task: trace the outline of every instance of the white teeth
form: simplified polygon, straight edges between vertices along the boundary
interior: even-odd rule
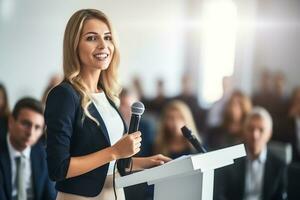
[[[104,59],[108,57],[108,54],[104,53],[99,53],[101,54],[96,54],[95,57],[100,59]]]

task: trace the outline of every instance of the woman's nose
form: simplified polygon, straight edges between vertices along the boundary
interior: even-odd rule
[[[98,44],[98,48],[102,49],[107,47],[107,45],[104,39],[102,38],[101,38],[97,41],[99,41]]]

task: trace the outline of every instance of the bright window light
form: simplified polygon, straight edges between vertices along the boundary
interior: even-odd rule
[[[202,63],[203,69],[201,77],[203,82],[201,90],[203,103],[209,105],[220,98],[222,94],[222,78],[225,76],[229,76],[233,74],[235,53],[235,46],[237,26],[237,12],[235,4],[230,0],[207,0],[204,6],[203,13],[202,45],[203,49],[202,54]]]

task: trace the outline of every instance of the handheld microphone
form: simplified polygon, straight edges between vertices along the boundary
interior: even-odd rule
[[[138,131],[140,121],[141,117],[141,116],[144,112],[145,108],[142,102],[136,102],[132,104],[131,109],[131,113],[132,113],[129,127],[128,134],[134,133],[134,132]],[[130,156],[129,158],[119,159],[122,160],[124,165],[126,168],[130,167],[130,173],[132,170],[132,160]]]
[[[134,102],[136,103],[133,103],[131,107],[131,111],[132,113],[129,127],[128,134],[130,134],[134,132],[138,131],[140,121],[141,117],[141,116],[144,112],[145,108],[143,104],[144,103],[138,102]]]
[[[186,126],[183,126],[181,129],[183,135],[192,145],[197,151],[199,153],[206,153],[207,151],[198,140]]]

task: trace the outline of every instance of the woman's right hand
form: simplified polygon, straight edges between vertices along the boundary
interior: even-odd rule
[[[141,143],[142,139],[140,131],[135,132],[130,134],[126,134],[116,143],[112,146],[113,152],[115,156],[115,159],[127,158],[132,156],[139,152],[140,150]]]

